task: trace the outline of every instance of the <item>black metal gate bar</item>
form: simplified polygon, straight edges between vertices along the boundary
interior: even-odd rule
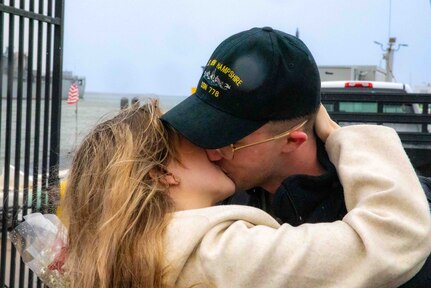
[[[33,151],[34,155],[33,162],[33,176],[32,199],[32,211],[36,211],[36,206],[37,192],[39,188],[38,173],[39,175],[39,155],[40,133],[41,102],[42,100],[42,66],[43,32],[43,22],[38,22],[37,50],[36,71],[36,83],[35,116],[35,124],[34,129],[35,133],[34,140],[34,146]],[[43,13],[43,0],[39,0],[39,13]]]
[[[10,171],[11,149],[11,140],[12,132],[11,134],[12,118],[13,84],[13,75],[14,61],[13,56],[14,34],[14,19],[13,15],[10,15],[9,20],[8,62],[7,94],[6,115],[5,153],[4,172],[4,185],[3,189],[4,195],[3,199],[2,228],[1,274],[0,277],[0,287],[4,286],[6,270],[7,246],[7,235],[9,204],[9,183]],[[11,5],[14,5],[14,0],[11,0]]]
[[[6,6],[2,4],[3,2],[4,1],[0,2],[0,11],[3,12],[15,15],[22,16],[26,18],[32,19],[51,24],[60,25],[61,22],[62,24],[62,19],[55,18],[49,17],[45,15],[34,13],[34,11],[27,11],[13,7]],[[30,2],[34,2],[34,0],[30,0]]]
[[[50,187],[59,187],[59,174],[58,168],[60,149],[60,139],[61,115],[62,111],[61,107],[62,83],[61,79],[63,63],[63,39],[64,7],[64,0],[58,0],[55,4],[55,18],[61,20],[61,24],[54,27],[54,43],[53,72],[52,95],[52,110],[50,146],[51,148],[49,157],[50,161],[49,166],[49,182]]]
[[[15,158],[13,198],[12,223],[12,227],[14,227],[18,224],[19,202],[20,171],[21,165],[21,140],[22,118],[23,86],[23,65],[24,23],[24,18],[20,15],[19,20],[18,49],[17,89],[16,112],[15,135]],[[12,244],[11,251],[11,256],[10,281],[9,285],[15,288],[16,252],[16,248]],[[20,6],[23,7],[23,0],[20,0]]]
[[[3,103],[2,105],[4,95],[2,95],[3,87],[3,69],[4,65],[3,60],[3,55],[1,55],[0,60],[0,69],[1,73],[0,82],[0,95],[1,99],[0,104],[0,149],[1,147],[1,136],[2,119],[2,109]],[[3,38],[4,34],[3,30],[4,24],[4,18],[3,13],[0,9],[0,44],[1,50],[0,48],[1,54],[3,53],[3,45],[4,43]],[[3,1],[4,0],[0,0],[0,5],[2,5]],[[1,253],[0,251],[0,255],[1,257]]]
[[[3,69],[4,65],[3,60],[3,41],[4,31],[3,33],[4,27],[4,18],[3,13],[0,9],[0,44],[1,50],[0,48],[1,53],[0,58],[0,98],[1,96],[0,103],[0,149],[2,144],[2,136],[1,138],[2,132],[1,126],[3,119],[2,115],[3,99],[4,95],[3,94]],[[3,248],[7,239],[2,239],[5,238],[4,233],[8,233],[3,228],[6,225],[3,223],[4,215],[4,210],[2,210],[2,236],[1,239],[2,247],[0,251],[0,287],[4,286],[4,280],[5,268],[4,266],[6,262],[4,259],[6,258],[6,252]],[[0,0],[0,6],[3,2],[3,0]],[[2,209],[4,208],[4,203],[3,205]],[[4,194],[5,197],[5,191]]]
[[[49,189],[48,184],[48,156],[49,148],[48,144],[50,111],[51,85],[51,71],[52,43],[51,39],[52,35],[52,29],[51,25],[46,25],[46,42],[45,65],[45,78],[44,101],[44,112],[43,131],[42,154],[42,193],[41,197],[42,201],[42,213],[48,213],[48,193]],[[47,7],[47,12],[48,16],[52,16],[52,0],[48,0]]]
[[[19,40],[18,78],[18,85],[17,87],[18,97],[20,97],[21,104],[21,108],[17,109],[17,113],[22,113],[22,102],[24,85],[24,43],[25,17],[21,16],[19,18],[20,23]],[[25,266],[23,262],[21,256],[19,262],[20,263],[19,268],[19,277],[18,281],[20,287],[23,287],[24,285]],[[20,137],[19,146],[21,148],[21,114],[19,120],[20,118],[19,130],[18,127],[18,120],[17,123],[17,127],[16,131],[19,132],[19,139]],[[25,0],[20,0],[20,8],[23,9],[25,8]],[[15,173],[15,179],[19,178],[19,171],[22,169],[15,169],[16,173],[18,170],[18,178]],[[23,202],[26,202],[25,195],[23,195]],[[19,158],[21,155],[21,150],[19,151]],[[14,223],[13,226],[17,225],[17,223]],[[20,167],[22,165],[14,165]],[[15,217],[14,219],[17,219],[17,215]],[[15,187],[19,187],[17,184]],[[17,191],[18,196],[19,191]],[[31,99],[31,97],[26,97],[29,98]],[[19,190],[19,188],[16,189]]]
[[[39,21],[38,24],[38,29],[37,62],[36,93],[35,122],[35,131],[34,150],[33,173],[33,198],[32,196],[33,203],[33,207],[32,211],[36,211],[37,207],[36,206],[37,193],[41,188],[39,185],[38,177],[39,173],[39,159],[40,137],[40,128],[42,93],[42,63],[43,41],[43,29],[44,23]],[[44,0],[39,0],[38,14],[43,14]],[[37,278],[37,288],[41,287],[41,281]]]
[[[33,84],[33,66],[34,44],[33,46],[34,38],[34,19],[29,19],[28,29],[29,33],[28,38],[28,56],[27,79],[26,123],[25,138],[24,166],[24,171],[23,196],[24,198],[22,212],[24,216],[28,214],[28,208],[32,204],[28,202],[29,200],[29,187],[30,165],[31,130],[32,120]],[[23,261],[21,261],[20,270],[20,287],[24,287],[25,269],[26,271]],[[28,287],[33,287],[33,272],[27,269],[29,274],[28,277]],[[30,12],[34,12],[34,1],[32,0],[30,2]]]

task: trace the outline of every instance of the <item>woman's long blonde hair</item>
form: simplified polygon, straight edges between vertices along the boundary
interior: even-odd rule
[[[166,271],[163,252],[163,235],[169,220],[169,212],[173,211],[173,205],[161,177],[166,171],[167,162],[176,156],[175,150],[176,134],[164,126],[159,119],[161,112],[155,99],[144,105],[137,103],[122,111],[115,117],[100,124],[85,138],[75,155],[68,180],[64,203],[69,233],[68,252],[64,268],[71,287],[165,287],[164,278]]]

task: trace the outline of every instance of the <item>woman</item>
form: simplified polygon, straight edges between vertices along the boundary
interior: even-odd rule
[[[234,184],[219,168],[208,160],[205,152],[163,125],[159,119],[161,113],[155,100],[140,107],[136,104],[113,118],[97,126],[85,139],[76,153],[68,179],[65,203],[69,234],[67,252],[64,265],[51,265],[63,272],[69,287],[395,287],[405,282],[417,272],[431,249],[429,211],[419,183],[395,132],[388,128],[371,126],[338,128],[323,108],[318,117],[316,127],[318,135],[325,141],[331,133],[326,145],[329,154],[338,171],[345,190],[346,204],[349,212],[342,221],[293,227],[286,224],[280,226],[271,216],[256,208],[239,206],[212,206],[234,193]],[[380,145],[383,139],[388,144]]]

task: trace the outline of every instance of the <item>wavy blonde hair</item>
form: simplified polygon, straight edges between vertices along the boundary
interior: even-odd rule
[[[176,133],[164,126],[159,119],[161,112],[155,99],[143,105],[137,103],[122,111],[116,116],[96,126],[83,141],[76,153],[72,165],[65,195],[64,208],[68,223],[69,238],[67,259],[64,266],[70,287],[113,287],[164,287],[167,270],[163,252],[163,235],[169,220],[169,212],[173,212],[173,204],[168,194],[167,186],[161,182],[161,177],[166,171],[167,162],[177,155],[175,150],[177,139]]]

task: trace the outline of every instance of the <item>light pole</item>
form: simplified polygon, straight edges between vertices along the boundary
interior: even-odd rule
[[[394,50],[394,47],[396,43],[396,37],[390,37],[386,49],[384,49],[383,44],[377,41],[374,41],[374,43],[380,46],[382,51],[386,53],[383,54],[383,59],[385,60],[386,64],[386,74],[385,81],[388,82],[392,82],[394,77],[393,72],[393,70],[394,52],[398,51],[401,47],[406,47],[409,45],[405,44],[398,44],[396,48]]]

